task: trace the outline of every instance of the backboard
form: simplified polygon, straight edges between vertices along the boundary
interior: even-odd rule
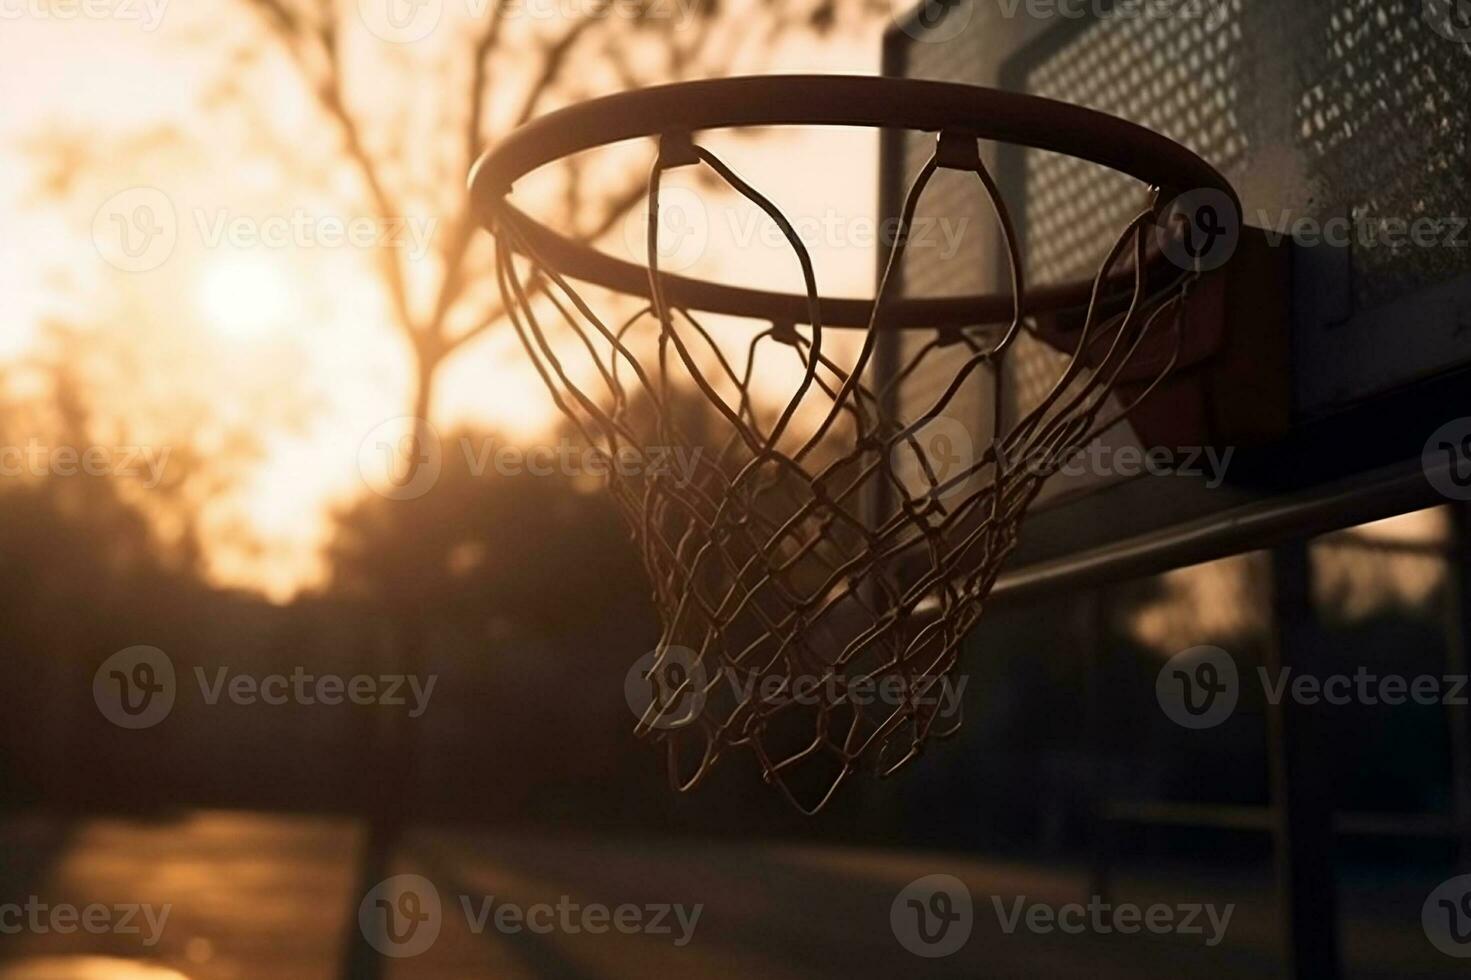
[[[1227,176],[1241,195],[1245,219],[1271,247],[1290,251],[1290,284],[1281,300],[1238,280],[1239,302],[1283,305],[1288,323],[1290,424],[1262,443],[1205,447],[1144,444],[1128,426],[1119,426],[1051,483],[1022,528],[1022,543],[992,597],[1143,575],[1432,505],[1456,463],[1461,434],[1437,432],[1471,414],[1471,33],[1449,4],[1427,0],[928,0],[896,18],[883,49],[885,74],[962,82],[1063,99],[1145,125],[1191,148]],[[1031,283],[1060,281],[1095,271],[1113,233],[1142,205],[1147,189],[1127,178],[1056,154],[1010,146],[992,149],[988,162],[1014,214]],[[920,211],[947,222],[960,254],[906,263],[902,286],[907,295],[952,295],[1001,289],[1006,271],[984,197],[959,174],[939,174]],[[894,215],[909,178],[932,145],[923,136],[885,131],[879,210]],[[1055,374],[1047,347],[1036,342],[1014,368],[1008,411],[1021,410]],[[975,390],[958,411],[985,430],[991,393]],[[939,377],[916,376],[905,381],[900,400],[932,398]]]

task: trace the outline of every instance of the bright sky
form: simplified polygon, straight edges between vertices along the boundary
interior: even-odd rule
[[[99,3],[121,16],[82,20],[45,16],[42,2],[8,6],[0,25],[0,165],[0,291],[7,311],[0,327],[0,361],[22,357],[32,348],[38,322],[56,314],[103,330],[97,349],[140,351],[148,370],[109,393],[137,439],[165,442],[185,432],[179,419],[192,405],[256,436],[264,453],[235,497],[212,500],[206,512],[212,572],[221,584],[248,585],[281,600],[320,579],[329,510],[367,492],[359,467],[359,447],[376,427],[405,413],[408,385],[401,346],[383,310],[363,249],[325,244],[283,246],[238,240],[226,222],[241,216],[260,229],[270,220],[331,214],[329,201],[282,193],[277,174],[231,157],[232,138],[198,109],[211,68],[197,32],[225,32],[246,13],[240,0],[199,0],[160,7],[164,0]],[[787,133],[767,140],[711,141],[724,158],[793,217],[819,228],[833,216],[871,218],[877,190],[873,133]],[[442,430],[467,421],[532,438],[552,420],[552,409],[510,337],[501,333],[468,347],[446,369],[432,422]],[[93,167],[75,196],[75,212],[35,199],[35,173],[25,148],[38,134],[63,131],[117,135],[169,123],[206,148],[184,148],[163,162]],[[753,242],[748,219],[716,207],[709,217],[709,246],[688,273],[796,288],[801,280],[787,250]],[[775,51],[765,70],[875,72],[882,24],[875,22],[871,38],[846,38],[820,47],[794,40]],[[810,241],[823,291],[857,296],[871,288],[874,249],[841,233]],[[282,73],[278,90],[262,95],[284,132],[311,130],[315,119],[293,77]],[[93,236],[141,234],[145,225],[174,229],[163,258],[99,249]],[[155,30],[120,15],[162,13]],[[133,410],[144,403],[162,407],[151,415]]]

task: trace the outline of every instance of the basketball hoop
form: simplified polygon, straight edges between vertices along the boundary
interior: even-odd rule
[[[671,783],[683,791],[697,786],[729,747],[752,750],[764,776],[807,814],[823,808],[839,785],[862,768],[890,774],[960,722],[941,711],[962,644],[1017,537],[1020,522],[1047,478],[1095,436],[1123,419],[1169,376],[1179,358],[1192,290],[1207,272],[1202,263],[1177,260],[1184,234],[1174,202],[1185,192],[1207,192],[1240,214],[1230,183],[1196,155],[1152,131],[1074,105],[937,81],[836,76],[772,76],[691,82],[625,93],[562,109],[518,129],[478,162],[470,180],[478,214],[496,239],[497,277],[512,326],[558,406],[591,446],[610,460],[684,450],[696,465],[686,474],[610,465],[608,484],[643,553],[663,627],[650,675],[658,688],[635,733],[666,746]],[[783,213],[694,138],[702,130],[758,125],[856,126],[937,133],[935,148],[908,189],[887,263],[872,301],[821,297],[807,250]],[[1093,280],[1029,289],[1010,213],[978,149],[982,139],[1065,153],[1131,175],[1152,188],[1150,203],[1121,230]],[[746,289],[660,271],[660,182],[667,169],[705,166],[777,224],[803,270],[804,295]],[[648,186],[647,265],[624,262],[542,226],[510,202],[513,183],[544,164],[602,145],[641,137],[660,143]],[[935,299],[892,296],[923,190],[940,169],[972,173],[995,214],[1009,264],[1010,293]],[[1067,355],[1047,397],[1012,420],[1002,410],[1007,356],[1025,332]],[[997,405],[988,433],[965,432],[975,449],[956,468],[956,439],[933,434],[963,384],[985,377]],[[769,352],[795,360],[801,381],[777,411],[764,412],[752,383],[755,361]],[[894,394],[905,379],[938,363],[938,351],[962,352],[929,408],[901,417]],[[747,344],[745,365],[728,356],[701,319],[722,313],[770,323]],[[574,279],[642,299],[638,314],[617,324],[600,317],[572,284]],[[878,385],[869,379],[881,335],[909,337],[894,375]],[[845,366],[823,347],[829,329],[863,330],[856,358]],[[681,412],[693,395],[713,409],[720,433],[701,432]]]

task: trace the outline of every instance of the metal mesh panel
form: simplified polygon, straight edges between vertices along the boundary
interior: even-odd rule
[[[1464,226],[1471,190],[1471,47],[1453,40],[1431,20],[1433,12],[1422,0],[1221,0],[1185,5],[1210,16],[1175,16],[1170,4],[1143,4],[1146,14],[1105,13],[1088,18],[1028,15],[1028,6],[977,1],[952,5],[946,17],[966,16],[963,30],[942,22],[928,36],[909,25],[899,34],[897,69],[905,75],[1000,87],[1078,103],[1143,124],[1175,139],[1214,163],[1238,188],[1249,224],[1285,233],[1328,220],[1352,219],[1352,262],[1330,261],[1333,290],[1348,287],[1352,315],[1406,301],[1471,274],[1471,230]],[[990,158],[1013,213],[1031,282],[1042,283],[1091,275],[1121,218],[1137,206],[1143,188],[1126,177],[1060,155],[1002,146]],[[1403,326],[1426,350],[1409,366],[1362,373],[1344,366],[1373,359],[1385,340],[1359,332],[1349,347],[1309,331],[1297,339],[1314,363],[1301,376],[1311,383],[1301,393],[1305,410],[1341,401],[1345,393],[1375,391],[1454,359],[1458,347],[1442,326],[1410,319]],[[923,205],[930,214],[964,216],[972,222],[957,262],[909,264],[902,283],[910,294],[946,294],[1002,287],[994,224],[970,186],[935,185]],[[1052,374],[1046,350],[1019,351],[1012,365],[1014,406],[1036,397],[1034,378]],[[929,148],[929,136],[906,136],[902,167],[884,177],[890,187],[907,179]],[[917,375],[905,389],[922,398],[937,380]],[[977,392],[977,417],[987,418],[989,397]]]
[[[1355,247],[1357,301],[1369,307],[1471,271],[1471,240],[1462,228],[1456,245],[1453,217],[1467,215],[1471,193],[1471,49],[1448,41],[1420,22],[1420,0],[1359,0],[1350,3],[1293,5],[1293,14],[1305,39],[1299,71],[1302,87],[1295,106],[1301,141],[1315,169],[1323,174],[1342,206],[1352,206],[1360,222],[1431,219],[1444,223],[1439,244]]]
[[[1239,9],[1245,0],[1229,0],[1231,19],[1219,27],[1201,17],[1169,16],[1114,17],[1094,24],[1078,38],[1035,66],[1027,75],[1025,88],[1036,94],[1092,107],[1170,135],[1225,171],[1241,163],[1247,148],[1238,88],[1244,45]],[[1030,152],[1026,155],[1027,253],[1032,277],[1044,282],[1058,282],[1091,274],[1111,242],[1110,232],[1143,204],[1148,189],[1126,176],[1060,154]]]
[[[1356,302],[1365,309],[1471,271],[1471,250],[1457,220],[1471,199],[1468,135],[1471,131],[1471,79],[1464,46],[1452,43],[1425,24],[1419,0],[1357,0],[1284,4],[1269,0],[1224,0],[1223,22],[1183,17],[1114,17],[1095,22],[1068,43],[1024,50],[1015,61],[1016,87],[1130,119],[1170,136],[1213,162],[1241,187],[1249,223],[1280,229],[1299,219],[1351,211],[1356,221],[1354,254]],[[1029,152],[1025,154],[1028,259],[1034,274],[1045,281],[1075,276],[1095,266],[1108,228],[1137,205],[1139,188],[1127,179],[1057,154]],[[1381,222],[1410,223],[1435,220],[1439,244],[1417,244],[1400,233],[1398,246],[1385,243]]]

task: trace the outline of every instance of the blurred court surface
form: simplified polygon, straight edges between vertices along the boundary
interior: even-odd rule
[[[879,976],[1120,977],[1264,977],[1280,975],[1272,884],[1267,869],[1160,871],[1116,878],[1111,901],[1136,903],[1235,903],[1226,940],[1211,949],[1197,936],[1035,934],[1003,936],[993,898],[1057,906],[1087,900],[1086,874],[922,851],[886,852],[843,847],[488,833],[426,828],[410,834],[394,860],[393,874],[421,874],[434,883],[442,902],[442,928],[427,952],[384,962],[382,976],[439,978],[832,977]],[[6,936],[0,946],[2,980],[146,980],[339,977],[360,939],[355,861],[363,829],[348,821],[202,811],[167,820],[88,819],[68,826],[23,817],[4,824],[0,902],[23,902],[32,895],[52,904],[147,903],[171,908],[157,944],[145,950],[137,936],[42,933]],[[1372,889],[1344,881],[1346,955],[1354,977],[1451,976],[1455,965],[1426,944],[1417,914],[1427,882],[1379,878]],[[691,942],[676,947],[677,924],[669,935],[501,932],[491,923],[477,934],[462,907],[481,907],[491,895],[496,903],[700,904]],[[918,959],[901,946],[890,923],[890,907],[906,883],[935,872],[956,875],[974,898],[974,929],[963,949],[942,959]]]

